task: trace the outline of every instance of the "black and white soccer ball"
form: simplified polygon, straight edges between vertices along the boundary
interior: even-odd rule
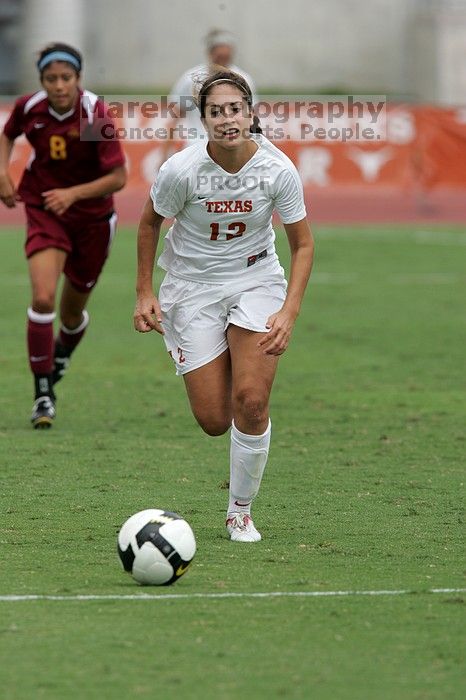
[[[147,509],[133,515],[123,524],[118,535],[118,553],[124,569],[131,574],[138,583],[146,585],[169,585],[178,580],[186,571],[190,565],[196,550],[196,544],[194,534],[189,524],[179,514],[159,509]]]

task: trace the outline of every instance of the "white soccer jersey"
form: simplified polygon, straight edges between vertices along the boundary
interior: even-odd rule
[[[193,144],[197,141],[207,142],[207,134],[201,121],[199,111],[194,101],[194,95],[198,92],[200,87],[209,75],[210,66],[206,63],[195,66],[188,70],[181,76],[173,87],[168,99],[169,101],[185,107],[186,111],[186,115],[180,120],[184,130],[180,133],[180,137],[188,140],[188,144]],[[236,65],[231,65],[229,69],[240,75],[245,79],[249,86],[253,95],[253,104],[256,102],[255,89],[251,76]],[[184,97],[184,105],[181,101]]]
[[[281,271],[274,244],[275,236],[272,226],[272,213],[275,208],[284,223],[294,223],[306,217],[302,184],[297,171],[290,159],[262,135],[256,133],[253,137],[259,148],[246,164],[235,174],[228,173],[212,160],[203,144],[196,144],[174,155],[163,164],[151,191],[154,210],[163,217],[176,217],[165,239],[164,250],[157,263],[161,268],[183,278],[200,281],[219,282],[237,280],[240,275],[257,274],[260,269],[269,272]]]

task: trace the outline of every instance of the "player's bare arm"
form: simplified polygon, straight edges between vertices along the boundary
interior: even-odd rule
[[[299,313],[303,297],[312,267],[314,251],[314,243],[312,234],[306,218],[298,222],[284,225],[290,247],[291,255],[290,277],[286,300],[281,310],[270,316],[266,324],[270,331],[262,337],[258,344],[266,355],[281,355],[287,348],[295,321]]]
[[[44,208],[59,216],[63,215],[71,205],[80,200],[106,196],[123,188],[126,182],[126,170],[124,166],[120,166],[115,168],[105,175],[89,182],[66,188],[57,188],[43,192],[42,195],[44,199]]]
[[[8,169],[10,158],[14,143],[14,141],[10,139],[3,133],[0,136],[0,200],[9,208],[15,207],[16,203],[19,199],[13,182],[9,174]]]
[[[161,323],[162,317],[159,303],[153,291],[153,284],[152,279],[156,253],[161,227],[164,217],[154,211],[151,199],[147,199],[138,228],[138,235],[137,250],[138,264],[136,290],[137,297],[133,320],[135,329],[140,332],[147,332],[154,330],[163,335],[164,333]]]

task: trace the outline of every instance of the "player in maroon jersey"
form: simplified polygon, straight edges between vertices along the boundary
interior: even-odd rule
[[[55,416],[55,401],[54,384],[61,378],[68,365],[70,356],[83,336],[89,321],[86,304],[106,260],[116,225],[112,194],[124,186],[126,178],[122,148],[117,140],[92,140],[88,133],[105,109],[98,97],[80,88],[82,59],[79,51],[65,44],[55,42],[41,51],[37,64],[43,90],[18,99],[0,137],[0,198],[7,207],[14,207],[17,201],[24,202],[27,221],[26,253],[33,296],[28,311],[27,334],[30,366],[35,380],[35,399],[31,420],[34,428],[50,427]],[[25,135],[34,150],[32,159],[25,170],[17,191],[8,173],[8,166],[15,138]],[[62,273],[65,277],[59,305],[60,328],[55,341],[53,330],[57,284]]]

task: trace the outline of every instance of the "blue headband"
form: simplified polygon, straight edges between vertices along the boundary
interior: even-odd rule
[[[43,57],[38,64],[39,71],[42,71],[49,64],[54,61],[64,61],[69,63],[80,73],[81,67],[81,63],[78,58],[71,54],[65,51],[61,51],[57,50],[50,53]]]

